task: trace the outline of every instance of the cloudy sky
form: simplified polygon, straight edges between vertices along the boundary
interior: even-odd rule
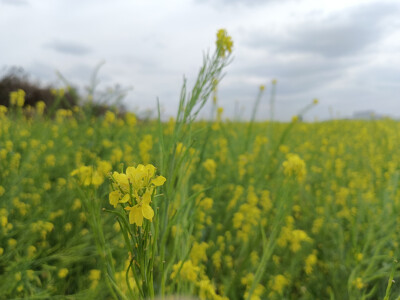
[[[267,92],[258,111],[258,119],[269,117],[268,94],[272,79],[278,79],[275,117],[281,120],[288,120],[316,97],[321,103],[306,115],[307,120],[327,119],[331,116],[351,116],[354,112],[368,110],[400,118],[400,1],[378,0],[245,0],[146,0],[0,0],[0,69],[3,74],[8,67],[21,66],[35,78],[45,83],[58,83],[56,71],[60,72],[72,83],[80,87],[88,85],[94,68],[104,60],[99,77],[103,88],[117,84],[131,89],[125,101],[128,107],[142,111],[155,108],[157,96],[160,99],[165,115],[175,115],[183,75],[193,84],[205,51],[213,51],[216,31],[224,27],[234,40],[234,58],[219,89],[220,103],[225,109],[226,115],[232,117],[235,109],[244,117],[249,115],[260,85],[265,83]]]

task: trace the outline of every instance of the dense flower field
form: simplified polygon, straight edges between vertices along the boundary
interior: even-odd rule
[[[400,123],[392,120],[368,121],[334,121],[305,124],[295,117],[290,123],[232,121],[223,118],[223,109],[217,107],[216,83],[229,56],[231,39],[219,31],[219,45],[214,56],[206,58],[195,88],[188,94],[184,87],[177,117],[167,122],[138,120],[133,113],[122,115],[109,110],[103,117],[93,117],[78,107],[56,111],[53,118],[45,114],[46,107],[41,102],[35,108],[23,106],[23,90],[11,95],[11,108],[0,107],[0,299],[28,298],[36,299],[145,299],[168,295],[184,295],[207,299],[387,299],[396,299],[400,291],[395,281],[398,275],[400,194],[398,186],[400,170]],[[196,121],[197,112],[213,92],[215,120],[211,121]],[[62,97],[62,90],[55,97]]]

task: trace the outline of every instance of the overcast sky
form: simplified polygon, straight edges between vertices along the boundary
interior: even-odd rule
[[[219,89],[220,103],[225,109],[226,115],[232,117],[235,105],[244,116],[249,115],[260,85],[265,83],[267,92],[257,113],[260,119],[269,117],[268,95],[271,79],[278,79],[275,117],[281,120],[289,119],[316,97],[321,103],[305,116],[309,120],[329,118],[331,112],[335,115],[350,116],[357,111],[372,110],[379,114],[400,117],[400,1],[338,0],[171,0],[167,1],[137,0],[0,0],[0,67],[2,71],[11,66],[21,66],[35,78],[44,82],[57,83],[56,71],[60,71],[71,83],[81,87],[89,84],[92,72],[98,63],[106,61],[100,72],[101,86],[106,87],[118,83],[124,87],[132,87],[126,99],[126,106],[142,110],[155,109],[157,96],[162,104],[165,115],[175,115],[183,76],[192,83],[202,62],[203,53],[208,50],[213,51],[216,31],[224,27],[234,40],[234,58]]]

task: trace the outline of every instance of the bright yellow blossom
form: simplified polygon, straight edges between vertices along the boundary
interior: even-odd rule
[[[131,211],[129,213],[129,221],[131,224],[136,223],[137,226],[142,226],[143,221],[143,217],[151,221],[154,216],[154,211],[150,205],[151,199],[151,192],[148,190],[141,198],[140,202],[132,207],[128,206],[124,209]]]
[[[184,262],[182,266],[182,261],[179,262],[172,267],[173,271],[171,275],[171,279],[173,279],[177,277],[179,271],[179,276],[181,280],[186,281],[196,282],[198,275],[200,272],[200,267],[193,265],[193,264],[191,260]]]
[[[226,52],[230,53],[232,52],[233,44],[232,38],[229,36],[228,35],[226,30],[224,29],[220,29],[217,33],[217,39],[216,43],[218,55],[221,57],[225,57],[226,56]]]
[[[303,181],[305,179],[306,173],[306,166],[304,161],[296,154],[290,154],[292,153],[288,154],[287,155],[287,160],[282,164],[284,169],[284,174],[290,177],[291,176],[295,176],[299,182]]]
[[[150,204],[155,187],[162,186],[166,180],[166,178],[162,176],[155,177],[155,172],[156,168],[150,164],[146,165],[140,164],[136,167],[128,167],[124,173],[114,172],[111,177],[114,190],[109,193],[109,203],[116,208],[120,204],[126,204],[125,210],[129,211],[129,220],[130,224],[135,224],[138,226],[142,226],[144,218],[151,221],[154,216],[154,211]]]
[[[67,268],[63,268],[59,270],[58,275],[59,278],[65,278],[68,274],[69,272]]]

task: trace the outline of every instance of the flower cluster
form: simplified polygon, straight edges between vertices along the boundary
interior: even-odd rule
[[[97,187],[103,183],[107,173],[111,171],[112,166],[109,162],[101,160],[97,162],[97,170],[92,166],[87,166],[83,165],[74,170],[70,174],[70,176],[75,176],[78,181],[80,185],[86,186],[93,185]],[[46,157],[47,164],[52,163],[51,159]]]
[[[11,92],[10,95],[10,105],[13,106],[23,107],[25,100],[25,92],[21,89],[19,89],[19,90]]]
[[[301,182],[305,179],[306,173],[306,165],[304,161],[296,154],[292,154],[291,153],[287,154],[287,160],[282,164],[284,169],[284,173],[285,175],[290,177],[292,176],[296,177],[299,182]]]
[[[216,43],[218,54],[221,57],[225,57],[226,53],[226,52],[231,53],[232,52],[233,42],[231,37],[229,36],[228,35],[226,30],[224,29],[220,29],[217,33],[217,39]]]
[[[109,203],[116,208],[120,204],[124,204],[124,209],[129,211],[129,220],[130,224],[135,224],[138,226],[142,226],[143,222],[143,217],[151,221],[154,216],[154,210],[150,205],[152,197],[155,191],[155,187],[162,186],[166,180],[166,178],[162,176],[155,177],[156,168],[150,164],[144,165],[140,164],[136,167],[128,167],[125,173],[114,172],[111,177],[113,191],[109,193]]]

